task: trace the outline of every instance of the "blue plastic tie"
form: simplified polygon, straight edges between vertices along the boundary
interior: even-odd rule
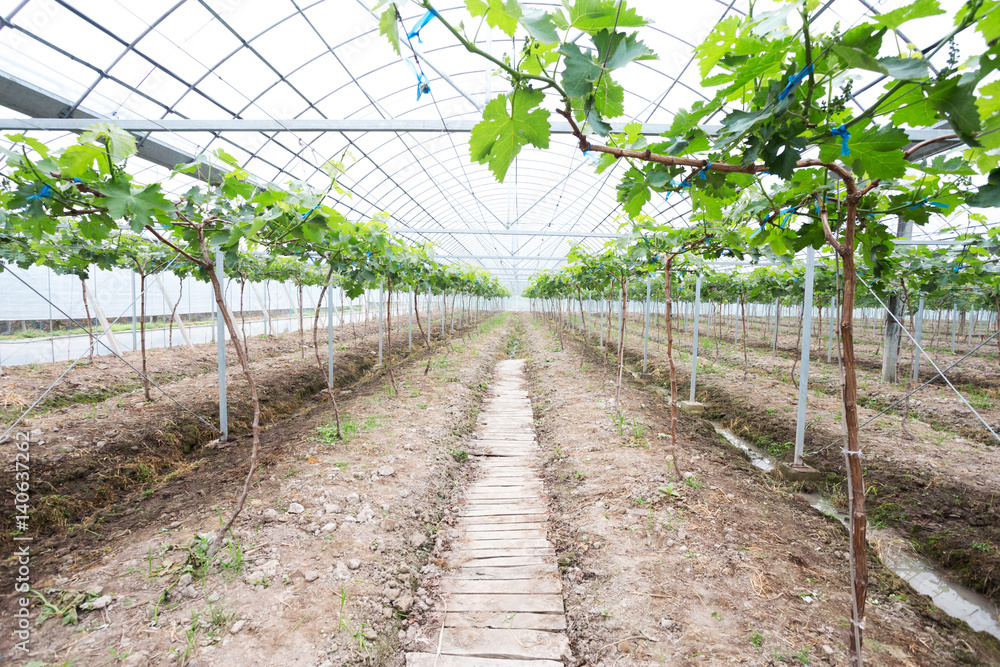
[[[405,58],[404,60],[409,66],[411,70],[417,78],[417,101],[419,101],[422,94],[430,94],[430,88],[428,80],[426,76],[411,59]]]
[[[706,171],[711,168],[713,162],[705,160],[707,163],[705,167],[701,170],[699,174],[699,178],[703,180],[707,180]],[[690,184],[687,186],[690,187]]]
[[[842,125],[831,130],[831,135],[841,137],[841,156],[850,156],[851,154],[849,143],[851,137],[851,133],[843,123]]]
[[[39,200],[45,198],[52,197],[53,191],[51,187],[47,184],[44,184],[40,192],[36,194],[28,196],[26,201],[30,201]]]
[[[320,204],[317,204],[317,205],[307,212],[302,215],[302,220],[304,221],[308,219],[308,217],[320,207]]]
[[[809,64],[792,77],[789,80],[784,90],[778,95],[777,100],[782,101],[800,84],[803,79],[814,71],[814,64]]]
[[[915,209],[925,205],[927,205],[939,208],[949,208],[948,204],[942,202],[928,201],[927,196],[923,200],[914,204],[909,206],[908,209]]]
[[[422,40],[420,38],[420,32],[430,21],[433,17],[438,16],[439,18],[438,12],[431,7],[417,23],[411,31],[407,33],[407,38],[411,39],[415,37],[418,39],[418,43],[422,44]]]

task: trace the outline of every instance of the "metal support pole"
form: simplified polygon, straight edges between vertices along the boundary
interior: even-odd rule
[[[409,292],[407,296],[408,306],[408,349],[409,353],[412,353],[412,335],[413,331],[412,327],[413,317],[413,302],[410,298]]]
[[[651,276],[647,276],[646,285],[646,296],[644,308],[645,312],[644,337],[643,373],[647,373],[648,346],[649,338],[649,308],[651,292]]]
[[[332,389],[334,380],[333,375],[333,370],[334,366],[333,361],[334,352],[333,341],[333,306],[334,308],[332,289],[332,285],[327,289],[328,302],[328,386]]]
[[[701,290],[701,274],[696,275],[695,298],[693,309],[693,340],[691,370],[691,376],[689,400],[694,403],[697,377],[697,369],[699,334],[700,296]]]
[[[218,371],[219,410],[220,426],[220,442],[226,442],[228,438],[228,419],[226,373],[225,342],[225,330],[224,319],[220,312],[217,322],[217,349]],[[220,283],[220,288],[223,298],[225,298],[225,276],[224,265],[225,261],[223,251],[219,250],[216,254],[215,266],[217,277]]]
[[[432,298],[431,289],[429,286],[427,296],[427,334],[426,332],[428,346],[430,345],[431,327],[431,322],[430,318],[431,310],[431,302]]]
[[[378,322],[378,334],[379,338],[378,343],[378,365],[381,366],[383,362],[383,331],[384,307],[383,288],[379,287],[378,295],[379,317]]]
[[[802,324],[803,328],[801,351],[798,405],[794,457],[794,466],[802,466],[802,458],[804,447],[804,436],[806,421],[807,395],[807,388],[809,373],[810,351],[812,324],[813,292],[815,256],[815,249],[810,245],[807,250]]]
[[[441,298],[441,313],[442,317],[441,328],[442,338],[444,338],[446,331],[445,324],[446,316],[445,318],[446,308],[446,295],[444,291],[442,291]]]
[[[916,346],[912,369],[912,378],[915,382],[919,377],[920,355],[919,350],[921,346],[925,297],[921,294],[919,302],[918,309],[915,315],[914,322],[914,333]]]

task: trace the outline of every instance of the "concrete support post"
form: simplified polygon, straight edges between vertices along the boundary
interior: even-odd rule
[[[649,338],[649,310],[651,291],[651,276],[647,276],[646,283],[646,295],[644,309],[644,319],[645,317],[644,332],[643,361],[643,373],[647,373],[648,346]]]
[[[220,310],[217,319],[217,330],[216,334],[217,342],[218,382],[220,433],[220,442],[228,442],[228,417],[225,349],[225,322]],[[224,299],[226,292],[224,265],[225,260],[223,251],[219,250],[216,254],[215,268],[221,291]]]
[[[104,314],[99,302],[86,281],[83,281],[84,288],[88,294],[88,297],[94,309],[95,314],[103,330],[109,346],[113,350],[116,355],[121,355],[121,350],[110,324]]]
[[[957,323],[958,316],[957,303],[953,305],[952,314],[951,348],[951,352],[954,354],[956,349],[955,345],[956,341]]]
[[[806,422],[807,390],[809,370],[812,321],[815,249],[810,245],[807,250],[802,324],[803,328],[801,350],[799,388],[794,457],[794,466],[801,466],[804,447],[804,435]]]
[[[333,361],[334,352],[333,339],[333,302],[332,285],[327,289],[328,301],[328,386],[333,388],[333,370],[334,366]]]
[[[380,287],[378,293],[378,307],[379,311],[378,326],[378,365],[381,366],[383,362],[383,339],[384,335],[383,331],[384,309],[384,293],[383,288]]]
[[[921,354],[920,351],[921,346],[925,297],[921,295],[919,301],[918,309],[914,318],[914,335],[916,346],[913,362],[911,378],[915,381],[919,378],[919,371]]]
[[[137,350],[137,317],[136,304],[137,300],[136,295],[135,275],[134,271],[130,271],[131,294],[132,298],[131,307],[131,321],[132,343],[132,351]],[[50,337],[51,335],[51,321],[50,323]]]
[[[834,334],[834,322],[836,315],[836,297],[831,297],[829,317],[828,316],[829,323],[828,346],[827,363],[832,363],[832,353]]]
[[[691,376],[689,398],[691,402],[695,402],[695,398],[697,375],[697,370],[699,335],[701,280],[701,276],[699,273],[696,278],[695,293],[695,299],[693,307],[693,340],[691,366]]]

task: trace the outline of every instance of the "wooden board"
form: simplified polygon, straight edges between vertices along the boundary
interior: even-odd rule
[[[557,631],[565,630],[568,626],[564,614],[547,614],[515,612],[507,613],[490,614],[479,612],[456,612],[447,614],[444,623],[444,627],[472,627],[506,629],[527,629]]]
[[[433,653],[407,653],[406,658],[406,667],[563,667],[564,663],[555,661],[543,660],[526,660],[492,659],[477,657],[468,657],[449,655],[437,655]]]
[[[443,579],[437,590],[448,593],[525,595],[546,594],[562,595],[562,589],[561,580],[553,577],[547,577],[540,580],[520,579]]]
[[[442,654],[491,658],[540,660],[539,659],[559,661],[569,659],[571,655],[568,639],[565,634],[534,630],[522,630],[467,628],[445,628],[442,632],[441,650]]]

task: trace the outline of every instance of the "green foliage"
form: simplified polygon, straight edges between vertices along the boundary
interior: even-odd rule
[[[474,127],[470,137],[470,158],[482,164],[487,164],[498,181],[503,181],[510,164],[524,146],[529,144],[541,148],[548,148],[550,128],[547,111],[539,107],[545,97],[543,91],[527,88],[513,91],[510,95],[499,95],[486,105],[483,120]]]

